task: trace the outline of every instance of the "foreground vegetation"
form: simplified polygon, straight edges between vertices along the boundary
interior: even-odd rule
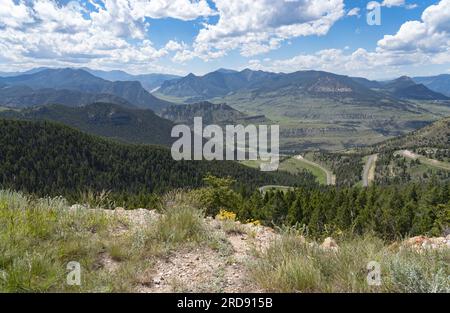
[[[418,252],[410,249],[387,246],[385,242],[372,236],[355,237],[342,241],[337,251],[324,250],[317,245],[305,242],[304,237],[292,231],[288,231],[265,251],[257,253],[257,259],[251,265],[251,275],[263,288],[270,291],[293,292],[434,292],[450,292],[450,256],[449,249],[443,250],[431,250]],[[375,268],[368,268],[369,262],[377,262],[381,266],[380,271],[381,284],[369,285],[367,281],[368,273]]]
[[[204,217],[202,206],[202,193],[177,191],[169,194],[162,199],[161,215],[147,211],[133,211],[107,210],[86,206],[70,207],[63,198],[34,198],[20,193],[2,190],[0,194],[0,292],[114,292],[151,290],[155,266],[159,260],[169,258],[177,251],[184,250],[193,251],[202,247],[207,247],[216,254],[225,257],[218,259],[225,264],[237,262],[230,247],[229,236],[247,236],[248,240],[255,238],[255,231],[267,231],[259,226],[250,226],[254,231],[249,232],[247,225],[234,222],[235,215],[226,211],[221,211],[222,226],[214,230]],[[401,247],[397,244],[392,245],[374,236],[338,236],[339,248],[335,250],[323,249],[310,238],[305,239],[297,229],[285,227],[267,243],[267,249],[260,249],[258,242],[249,241],[250,249],[244,261],[246,279],[263,291],[302,292],[450,292],[449,274],[450,254],[448,249],[420,251]],[[367,265],[371,260],[381,264],[381,286],[371,286],[367,284]],[[81,285],[68,285],[66,280],[69,271],[66,264],[75,260],[81,264]],[[205,291],[218,291],[214,285],[205,286]],[[172,290],[183,290],[175,282]],[[197,277],[186,277],[191,280]]]
[[[133,291],[139,283],[144,285],[156,259],[166,256],[181,245],[186,246],[207,245],[215,249],[221,248],[221,240],[211,235],[206,229],[201,211],[190,206],[178,204],[165,208],[163,216],[153,219],[143,219],[139,227],[132,228],[131,220],[115,212],[80,207],[73,210],[63,198],[54,198],[36,199],[20,193],[2,190],[0,194],[0,292],[53,292],[57,291],[76,292],[80,291],[97,292],[112,292]],[[66,284],[67,264],[73,261],[79,262],[82,269],[82,279],[80,287]]]
[[[302,229],[310,236],[320,238],[339,233],[362,235],[366,233],[374,233],[380,237],[388,239],[397,239],[402,237],[427,234],[438,235],[449,232],[450,226],[450,184],[433,180],[425,184],[407,184],[395,186],[372,186],[368,188],[356,187],[338,189],[328,186],[317,188],[300,187],[295,189],[277,190],[266,190],[262,196],[259,191],[246,195],[235,192],[232,188],[233,181],[210,176],[206,178],[207,187],[193,191],[199,194],[208,213],[214,216],[222,208],[235,212],[240,221],[258,220],[270,227],[286,225]]]

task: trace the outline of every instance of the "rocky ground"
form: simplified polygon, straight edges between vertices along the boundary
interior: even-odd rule
[[[159,292],[255,292],[263,292],[248,279],[246,264],[253,258],[253,250],[261,250],[268,246],[277,235],[271,228],[249,224],[242,224],[232,221],[221,221],[207,217],[206,223],[211,232],[224,240],[224,247],[220,249],[213,249],[207,246],[185,247],[169,254],[169,256],[159,259],[150,271],[145,271],[139,279],[140,283],[136,291],[144,293]],[[129,222],[132,227],[141,227],[160,216],[156,211],[141,209],[130,211],[118,208],[115,210],[106,212],[117,217],[124,218]],[[115,262],[106,258],[103,262],[105,266],[114,270]],[[130,231],[131,229],[119,229],[118,231]]]
[[[208,229],[223,240],[223,247],[219,249],[213,249],[205,245],[184,247],[171,252],[166,256],[156,261],[148,270],[144,271],[138,279],[139,283],[135,291],[144,293],[161,292],[264,292],[249,280],[248,266],[255,257],[255,251],[262,251],[280,236],[272,228],[230,221],[222,221],[215,219],[209,218],[205,219]],[[127,220],[130,227],[125,227],[114,230],[120,234],[146,225],[160,216],[156,211],[143,209],[128,211],[121,208],[114,210],[105,210],[107,214]],[[419,250],[430,249],[450,249],[450,235],[446,237],[430,238],[423,236],[414,237],[392,245],[398,247],[407,247]],[[314,242],[307,242],[311,245],[316,245],[324,249],[332,251],[339,251],[339,246],[334,239],[329,237],[324,240],[320,245]],[[102,261],[102,265],[114,272],[117,263],[106,255]]]

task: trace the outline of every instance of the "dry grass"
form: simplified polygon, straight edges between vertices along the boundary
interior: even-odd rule
[[[407,249],[391,249],[381,240],[370,236],[354,238],[341,242],[338,251],[326,251],[316,244],[306,243],[303,238],[291,233],[286,233],[282,238],[275,242],[265,251],[256,253],[256,261],[252,262],[249,267],[252,278],[263,289],[276,292],[450,292],[449,267],[450,255],[448,249],[418,252]],[[370,261],[377,261],[381,266],[381,286],[369,286],[367,282],[368,271],[367,266]]]

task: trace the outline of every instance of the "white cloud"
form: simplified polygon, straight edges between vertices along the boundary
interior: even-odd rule
[[[328,49],[319,51],[313,54],[301,54],[288,59],[274,61],[269,63],[253,59],[249,66],[256,69],[288,72],[311,69],[337,72],[350,75],[360,75],[366,77],[383,77],[387,72],[391,76],[402,75],[415,68],[422,66],[428,67],[438,64],[450,64],[450,0],[441,0],[438,4],[432,5],[425,9],[421,17],[421,21],[409,21],[404,23],[395,35],[386,35],[379,41],[376,50],[371,52],[361,48],[350,53],[347,49]]]
[[[406,1],[404,0],[384,0],[381,5],[389,8],[394,7],[404,7],[407,9],[413,9],[419,6],[416,4],[406,4]]]
[[[161,0],[155,1],[133,0],[90,0],[89,3],[96,9],[91,12],[80,1],[71,1],[64,5],[54,0],[36,0],[32,1],[18,0],[0,0],[0,60],[8,62],[8,67],[21,67],[25,64],[43,65],[50,63],[54,65],[70,65],[74,63],[82,63],[88,66],[92,65],[98,68],[104,66],[134,67],[140,64],[150,68],[154,62],[172,52],[181,50],[186,48],[186,44],[170,41],[160,49],[155,48],[149,39],[148,30],[149,26],[145,18],[162,18],[169,17],[185,20],[190,20],[215,14],[205,0]]]
[[[338,20],[345,16],[358,16],[361,12],[359,8],[353,8],[346,13],[343,0],[212,0],[214,7],[210,7],[206,0],[87,0],[95,10],[91,12],[79,1],[73,1],[63,4],[58,0],[0,0],[0,66],[14,68],[40,65],[69,66],[77,64],[99,68],[119,68],[149,71],[153,69],[168,70],[167,66],[160,66],[159,60],[166,58],[178,63],[183,63],[197,57],[207,60],[222,57],[232,50],[238,50],[241,55],[248,57],[268,52],[290,43],[290,39],[302,36],[324,36]],[[289,71],[308,68],[335,71],[340,68],[345,72],[395,70],[418,64],[448,64],[450,59],[450,0],[441,0],[438,4],[430,6],[424,10],[420,20],[405,22],[394,35],[385,35],[378,43],[376,50],[371,52],[363,49],[326,49],[313,54],[300,54],[287,60],[252,60],[251,66],[278,71]],[[152,26],[148,24],[146,18],[173,18],[186,21],[214,15],[219,15],[216,23],[206,19],[192,45],[180,41],[170,40],[160,47],[155,47],[150,39],[152,35]],[[384,0],[384,7],[413,6],[401,0]]]
[[[172,40],[169,40],[165,46],[165,49],[168,51],[179,51],[184,49],[188,46],[183,42],[180,42],[182,43]]]
[[[130,0],[131,12],[134,18],[148,17],[157,19],[169,17],[182,20],[193,20],[201,16],[209,16],[217,14],[209,6],[206,0],[160,0],[156,1],[140,0]]]
[[[355,76],[371,77],[375,78],[379,77],[402,75],[413,66],[420,64],[426,64],[430,62],[429,58],[422,54],[378,52],[370,52],[364,49],[361,48],[349,53],[344,49],[329,49],[321,50],[313,54],[301,54],[289,59],[277,60],[270,62],[255,60],[249,61],[249,67],[255,69],[277,72],[292,72],[302,70],[320,70]]]
[[[205,24],[197,36],[193,45],[194,55],[207,59],[224,56],[229,50],[240,49],[243,56],[250,56],[266,52],[278,48],[282,42],[288,39],[302,36],[325,35],[336,21],[340,19],[345,13],[343,0],[299,0],[295,1],[279,0],[213,0],[220,17],[216,24]]]
[[[11,0],[0,0],[0,27],[6,27],[17,28],[22,26],[27,23],[29,23],[33,21],[30,10],[25,4],[21,3],[16,4]]]
[[[405,4],[405,0],[385,0],[382,2],[382,6],[390,7],[399,6],[404,6]]]
[[[409,21],[404,23],[395,35],[385,35],[378,43],[378,49],[392,51],[417,51],[431,53],[446,53],[450,55],[450,0],[441,0],[438,4],[430,6],[424,10],[421,17],[421,21]]]
[[[360,9],[359,7],[355,7],[348,11],[347,16],[355,16],[360,17]]]

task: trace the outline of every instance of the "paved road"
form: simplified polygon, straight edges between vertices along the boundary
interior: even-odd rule
[[[370,155],[364,167],[363,174],[363,185],[364,187],[368,187],[370,183],[374,179],[375,163],[377,159],[378,154],[373,154],[375,155]],[[373,177],[368,177],[371,176]]]
[[[318,164],[308,160],[304,158],[300,155],[297,155],[295,158],[320,169],[324,172],[326,173],[327,181],[327,185],[335,185],[336,183],[336,176],[330,171]]]

